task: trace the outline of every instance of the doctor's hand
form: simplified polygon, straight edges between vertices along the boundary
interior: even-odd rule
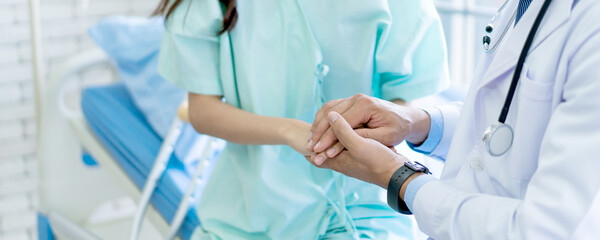
[[[332,132],[345,149],[335,157],[328,160],[320,165],[315,163],[310,157],[306,159],[318,167],[330,169],[361,180],[375,184],[387,190],[388,183],[394,172],[404,164],[407,159],[403,156],[396,153],[386,146],[372,139],[364,138],[357,134],[345,119],[339,114],[335,112],[330,112],[326,117],[331,125]]]
[[[425,139],[429,131],[430,119],[428,114],[420,109],[408,107],[400,106],[390,102],[367,96],[363,94],[359,94],[349,98],[331,101],[327,103],[317,112],[311,131],[311,137],[307,145],[307,149],[318,154],[313,154],[313,160],[319,166],[325,159],[334,157],[344,149],[337,139],[331,128],[327,118],[327,114],[332,111],[338,112],[360,136],[376,140],[386,146],[391,147],[399,144],[404,140],[417,144],[422,143]]]

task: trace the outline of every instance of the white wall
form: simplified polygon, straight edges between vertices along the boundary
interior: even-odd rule
[[[28,4],[28,0],[0,0],[0,239],[33,239],[37,235],[35,231],[35,211],[37,204],[37,179],[35,114],[33,92]],[[129,15],[148,16],[157,2],[156,0],[91,0],[87,3],[82,0],[40,0],[42,27],[44,61],[47,73],[68,56],[95,45],[86,33],[87,28],[101,17],[112,15]],[[79,77],[84,82],[96,81],[108,74],[103,68],[91,74]]]
[[[465,86],[469,85],[472,80],[474,70],[483,52],[482,42],[482,38],[484,34],[484,28],[489,22],[491,18],[496,12],[498,6],[502,4],[505,0],[435,0],[444,28],[446,39],[448,46],[450,74],[453,84]]]

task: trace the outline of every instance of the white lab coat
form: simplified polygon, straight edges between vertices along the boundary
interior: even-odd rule
[[[592,205],[585,218],[581,222],[575,231],[570,240],[594,240],[600,239],[600,193],[599,191]]]
[[[432,154],[446,157],[446,163],[440,180],[427,183],[417,192],[413,206],[414,214],[421,230],[435,239],[569,239],[586,215],[600,187],[600,0],[554,0],[536,36],[526,62],[507,121],[515,130],[514,146],[502,157],[493,157],[488,154],[481,140],[485,129],[492,124],[497,123],[519,55],[532,25],[543,4],[543,0],[534,0],[526,13],[517,25],[508,32],[503,42],[495,52],[483,56],[461,112],[460,106],[441,106],[444,122],[444,133],[441,141]],[[502,29],[517,8],[518,0],[511,0],[507,8],[499,17],[492,39],[496,40]],[[446,156],[444,149],[449,143],[450,149]]]

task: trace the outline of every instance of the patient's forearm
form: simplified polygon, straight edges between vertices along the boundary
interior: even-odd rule
[[[289,133],[293,132],[294,124],[297,124],[299,120],[273,117],[268,117],[255,114],[236,108],[226,103],[223,103],[220,96],[189,94],[189,115],[191,123],[199,133],[213,136],[224,139],[228,141],[240,144],[263,145],[277,145],[289,143]]]

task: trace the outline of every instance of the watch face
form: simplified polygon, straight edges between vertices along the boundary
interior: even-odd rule
[[[422,165],[416,162],[405,162],[405,165],[411,169],[416,172],[423,172],[425,171],[425,167]]]

